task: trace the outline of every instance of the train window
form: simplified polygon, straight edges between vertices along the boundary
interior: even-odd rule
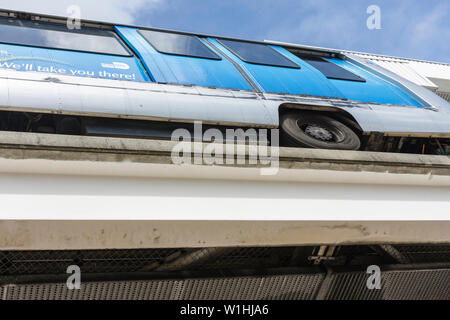
[[[331,79],[344,80],[352,81],[365,82],[366,80],[343,68],[321,57],[312,56],[297,54],[296,55],[300,58],[324,74],[327,78]]]
[[[139,30],[142,36],[158,51],[166,54],[177,55],[210,59],[221,60],[221,57],[216,54],[211,50],[196,37],[194,36],[181,34],[147,30]]]
[[[300,66],[288,59],[271,47],[264,44],[232,40],[228,40],[220,39],[219,42],[236,55],[242,60],[249,63],[281,67],[293,68],[300,69]]]
[[[10,44],[31,46],[57,49],[90,52],[114,55],[127,56],[131,55],[129,51],[123,46],[113,31],[95,29],[83,27],[81,30],[69,30],[66,25],[6,18],[0,18],[0,42]]]

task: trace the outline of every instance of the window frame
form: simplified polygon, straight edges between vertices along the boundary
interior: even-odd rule
[[[292,53],[294,54],[301,60],[320,72],[321,73],[328,79],[345,81],[360,82],[366,82],[368,81],[364,78],[345,68],[333,62],[326,59],[326,57],[312,55],[304,54],[298,54]],[[311,58],[320,59],[325,62],[333,65],[338,68],[343,70],[348,73],[354,76],[356,79],[341,78],[333,76],[328,76],[323,72],[312,64],[308,63],[308,58]]]
[[[173,56],[187,57],[217,61],[221,61],[222,57],[202,41],[201,38],[194,34],[188,34],[180,32],[166,31],[157,30],[151,29],[144,29],[140,28],[136,30],[148,44],[158,52],[162,54],[165,54]],[[157,32],[164,34],[172,34],[184,36],[189,37],[196,40],[210,52],[214,57],[207,57],[198,55],[190,54],[184,54],[168,52],[159,50],[143,33],[144,31]]]
[[[114,38],[124,50],[126,54],[104,52],[98,51],[76,49],[60,48],[49,46],[39,45],[25,44],[1,41],[0,38],[0,44],[12,45],[17,46],[36,48],[65,51],[71,52],[88,53],[102,55],[122,57],[135,57],[134,53],[114,30],[105,30],[97,28],[91,27],[86,28],[86,29],[94,31],[92,34],[88,33],[68,31],[56,30],[59,28],[51,29],[52,28],[38,27],[26,26],[8,25],[14,27],[34,29],[39,29],[53,31],[62,33],[71,33],[71,32],[83,35],[97,35],[94,33],[98,30],[108,32],[111,34],[110,38]],[[35,21],[23,20],[15,18],[7,17],[0,17],[0,19],[5,20],[14,20],[31,24],[35,23],[52,26],[58,27],[64,24],[42,21]],[[9,24],[0,23],[0,25],[7,25]]]
[[[218,42],[233,54],[238,57],[238,58],[244,62],[256,65],[270,66],[275,67],[294,69],[301,70],[301,66],[296,63],[273,48],[271,45],[249,41],[241,40],[229,39],[225,39],[221,38],[223,39],[217,39]],[[266,63],[254,62],[244,58],[234,50],[222,42],[225,41],[229,41],[240,42],[250,44],[262,45],[271,50],[293,64],[293,66],[291,66],[276,64]]]

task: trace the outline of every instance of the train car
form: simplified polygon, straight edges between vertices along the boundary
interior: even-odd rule
[[[450,135],[450,104],[433,92],[359,56],[335,50],[298,45],[225,38],[208,35],[82,20],[80,29],[68,29],[66,18],[5,10],[0,10],[0,130],[73,134],[170,138],[170,130],[200,121],[206,125],[224,128],[234,127],[277,128],[281,130],[283,144],[289,146],[328,149],[431,153],[446,154]]]

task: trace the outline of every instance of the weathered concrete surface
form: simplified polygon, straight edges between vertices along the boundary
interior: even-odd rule
[[[367,183],[389,183],[413,185],[417,184],[444,185],[450,186],[450,156],[438,156],[345,151],[284,148],[280,148],[279,164],[280,170],[277,175],[265,177],[260,175],[259,165],[237,164],[231,166],[203,165],[197,166],[173,165],[171,153],[177,142],[148,140],[37,134],[31,133],[0,132],[0,159],[2,172],[53,173],[77,174],[122,175],[120,170],[116,170],[117,165],[123,167],[127,164],[131,164],[124,175],[132,175],[145,176],[152,170],[138,168],[147,168],[145,164],[160,165],[164,172],[163,177],[172,172],[174,177],[200,177],[199,172],[207,172],[208,178],[233,179],[233,171],[238,172],[237,179],[257,180],[306,181],[310,179],[317,181],[353,182],[356,178],[360,183],[365,179],[361,173],[381,173],[381,175],[371,175],[371,180]],[[230,168],[244,168],[248,170],[230,170]],[[352,173],[357,173],[353,178],[349,178]],[[32,162],[28,160],[33,160],[33,168],[29,168]]]
[[[0,250],[54,250],[77,249],[109,249],[152,248],[188,248],[242,246],[265,246],[361,244],[413,243],[417,244],[428,243],[450,243],[450,222],[326,222],[277,222],[189,221],[166,222],[162,221],[0,221]]]

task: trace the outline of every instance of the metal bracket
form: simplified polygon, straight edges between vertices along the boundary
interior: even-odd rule
[[[308,260],[313,262],[314,265],[318,265],[322,263],[323,262],[335,261],[337,257],[333,257],[336,250],[336,246],[321,246],[317,249],[314,249],[313,253],[314,255],[308,257]],[[317,252],[318,253],[314,254],[316,250]]]

